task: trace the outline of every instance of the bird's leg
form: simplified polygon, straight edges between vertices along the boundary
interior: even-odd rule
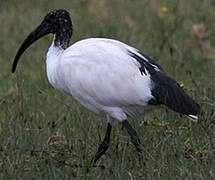
[[[130,136],[131,140],[135,147],[138,152],[139,157],[139,161],[145,168],[146,164],[145,163],[147,159],[144,156],[142,147],[143,147],[136,131],[129,123],[127,120],[125,120],[122,122],[124,127],[125,127],[127,131]],[[146,173],[145,171],[144,171],[144,176],[146,176],[145,172]]]
[[[109,146],[110,140],[111,131],[112,127],[111,123],[108,123],[106,132],[105,137],[101,144],[100,144],[96,153],[94,157],[92,158],[91,163],[93,166],[97,161],[107,150]]]
[[[135,147],[137,151],[141,154],[142,152],[141,143],[137,133],[135,129],[131,126],[127,120],[126,120],[122,122],[124,127],[125,127],[127,131],[130,136],[131,140]]]

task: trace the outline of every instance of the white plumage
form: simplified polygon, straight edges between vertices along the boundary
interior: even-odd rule
[[[147,105],[147,102],[153,97],[151,93],[152,83],[149,73],[141,75],[140,70],[139,72],[140,64],[134,58],[128,55],[128,50],[138,54],[138,52],[133,48],[125,44],[115,40],[96,38],[90,38],[77,42],[65,50],[52,44],[47,54],[47,58],[46,62],[47,66],[47,74],[49,82],[57,89],[71,95],[83,105],[87,108],[97,113],[100,112],[106,113],[115,119],[121,121],[127,119],[126,113],[133,113],[132,111],[137,107]]]
[[[38,39],[50,33],[54,34],[54,39],[52,44],[48,51],[46,62],[48,79],[52,86],[64,93],[72,96],[84,106],[95,113],[106,113],[108,123],[105,137],[92,161],[93,164],[105,153],[109,145],[112,125],[112,121],[115,120],[122,122],[138,152],[142,152],[140,140],[136,132],[127,121],[127,116],[143,113],[146,106],[151,106],[155,107],[162,104],[179,113],[190,117],[196,120],[201,108],[192,98],[187,95],[176,81],[167,75],[159,64],[150,57],[136,49],[116,40],[100,38],[94,38],[82,40],[75,43],[69,47],[69,42],[72,35],[72,22],[68,12],[64,10],[56,10],[48,13],[42,22],[25,40],[20,47],[13,62],[12,72],[15,71],[18,61],[25,50]]]

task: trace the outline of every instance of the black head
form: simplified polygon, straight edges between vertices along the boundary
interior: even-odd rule
[[[51,33],[55,35],[54,45],[59,47],[63,49],[65,49],[68,47],[70,39],[72,35],[73,30],[72,26],[72,22],[69,13],[65,10],[59,9],[61,10],[55,10],[48,13],[43,20],[39,26],[31,33],[28,36],[24,41],[20,47],[16,55],[13,63],[12,72],[15,72],[16,67],[19,59],[23,53],[29,46],[42,37],[46,35]]]
[[[72,35],[72,22],[69,14],[66,10],[62,10],[62,9],[60,10],[56,10],[52,11],[46,15],[42,23],[40,24],[44,24],[42,25],[47,27],[48,34],[49,33],[51,33],[56,35],[55,38],[55,44],[56,46],[60,46],[64,49],[67,48],[70,39]]]

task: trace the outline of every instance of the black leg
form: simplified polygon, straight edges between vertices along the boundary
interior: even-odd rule
[[[129,123],[127,120],[126,120],[122,122],[124,127],[125,127],[127,131],[130,136],[131,140],[134,145],[136,149],[139,153],[142,153],[141,143],[136,131]]]
[[[108,123],[108,124],[104,140],[103,141],[99,146],[99,147],[94,157],[92,158],[91,163],[93,166],[97,161],[107,150],[109,146],[110,140],[111,131],[112,127],[110,123]]]

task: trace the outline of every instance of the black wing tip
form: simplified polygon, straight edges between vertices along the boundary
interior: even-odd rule
[[[188,118],[195,122],[197,122],[199,118],[197,115],[190,115],[192,114],[188,115]]]
[[[199,104],[195,102],[195,100],[186,93],[178,84],[175,80],[168,76],[162,73],[159,72],[152,76],[153,83],[154,81],[155,86],[152,90],[152,94],[155,98],[159,104],[163,104],[167,106],[169,108],[181,114],[189,117],[193,119],[197,119],[201,111],[201,108]],[[150,102],[153,103],[154,105],[154,102]]]
[[[190,113],[186,115],[194,121],[198,121],[199,117],[201,113],[201,109],[200,105],[194,102],[195,104],[193,106],[193,111]]]
[[[201,106],[197,103],[195,101],[195,109],[194,113],[191,113],[187,115],[190,119],[196,122],[200,119],[199,118],[203,112],[202,113]]]

